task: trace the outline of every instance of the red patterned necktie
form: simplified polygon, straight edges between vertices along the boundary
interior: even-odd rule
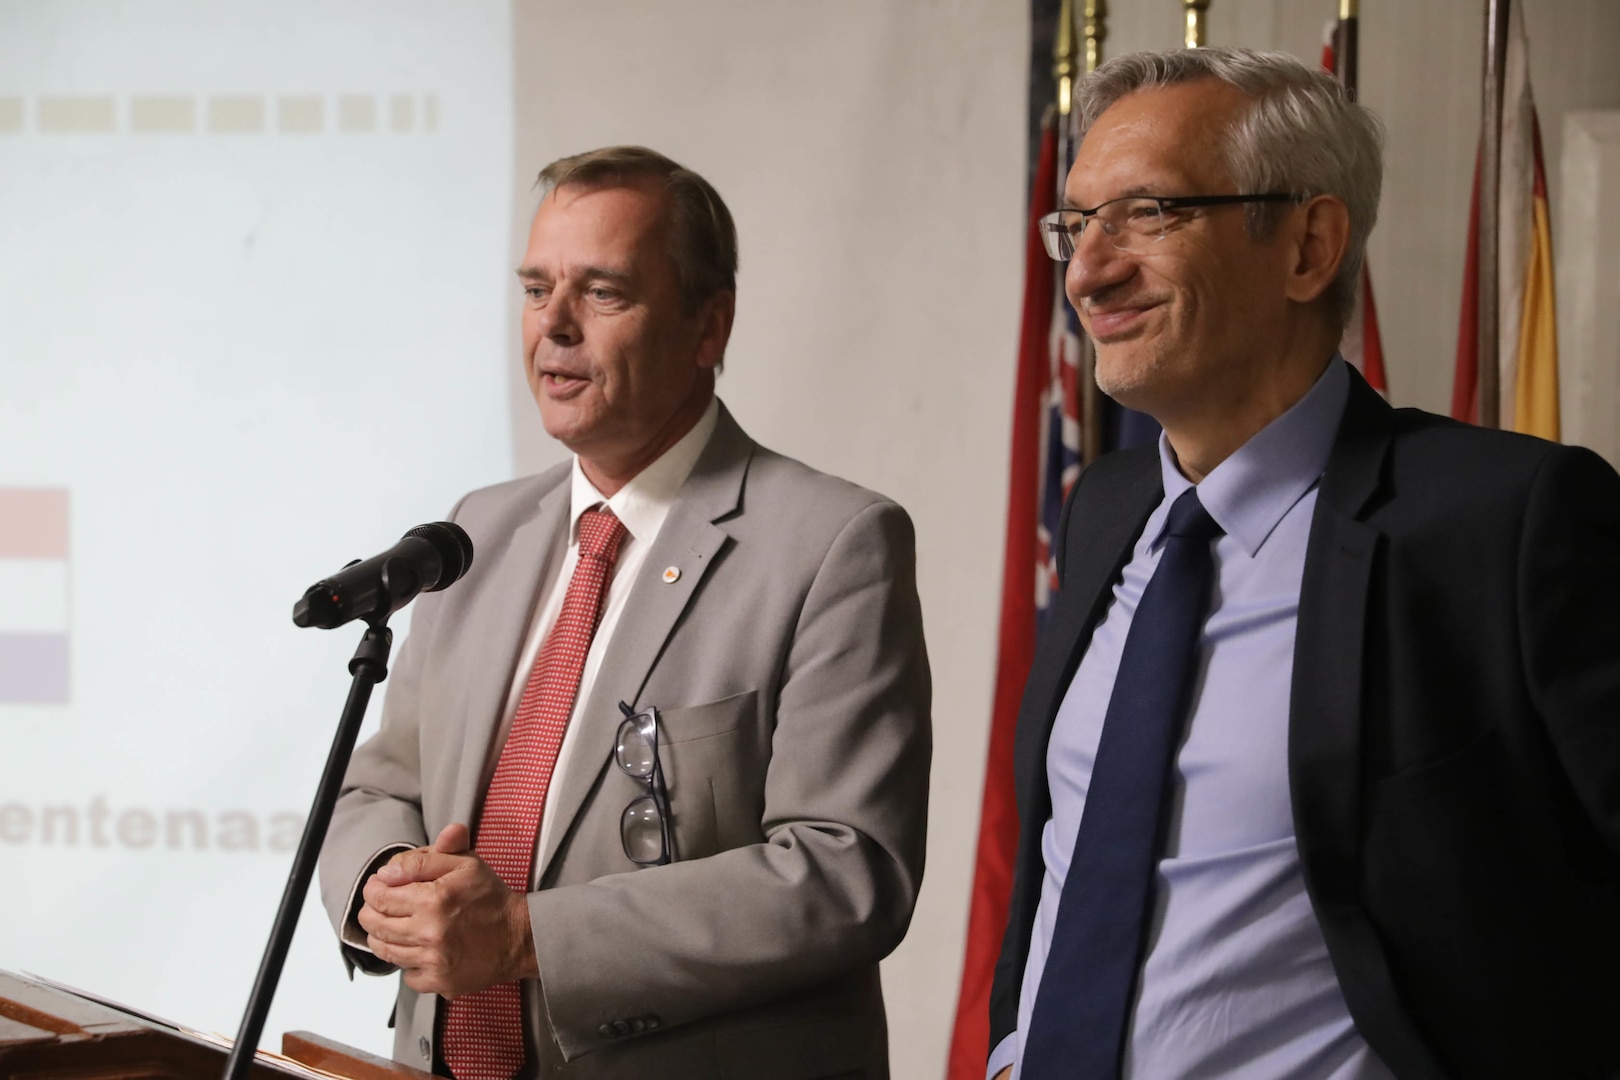
[[[510,889],[528,892],[540,823],[553,769],[573,708],[584,667],[626,529],[606,508],[584,511],[578,525],[578,559],[558,617],[530,673],[485,798],[474,849]],[[454,1000],[446,1004],[442,1044],[444,1060],[457,1080],[510,1080],[525,1062],[520,982],[512,980]]]

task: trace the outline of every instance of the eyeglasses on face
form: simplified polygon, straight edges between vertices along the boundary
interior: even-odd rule
[[[646,866],[668,864],[674,856],[669,824],[671,815],[667,791],[658,754],[659,724],[656,707],[637,712],[621,701],[618,706],[626,718],[620,723],[615,742],[615,760],[621,771],[647,785],[648,793],[633,800],[621,814],[621,843],[626,857],[636,864]]]
[[[1251,203],[1299,203],[1304,197],[1293,193],[1263,193],[1201,196],[1127,196],[1107,201],[1091,209],[1060,209],[1039,219],[1038,226],[1045,250],[1054,261],[1067,262],[1073,257],[1083,233],[1094,220],[1115,248],[1126,251],[1137,251],[1163,239],[1169,229],[1183,220],[1185,211],[1199,208]]]

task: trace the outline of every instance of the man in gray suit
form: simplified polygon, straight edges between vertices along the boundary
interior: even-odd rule
[[[912,525],[897,504],[764,449],[747,437],[713,394],[735,307],[736,233],[727,207],[704,179],[649,150],[619,146],[548,165],[522,268],[524,366],[547,430],[575,453],[572,464],[466,495],[452,515],[471,535],[478,559],[462,583],[419,600],[384,706],[381,731],[355,752],[322,858],[322,894],[351,964],[371,973],[404,972],[395,1017],[397,1059],[457,1077],[886,1077],[887,1044],[877,963],[905,934],[922,876],[929,753],[929,678],[916,591]]]

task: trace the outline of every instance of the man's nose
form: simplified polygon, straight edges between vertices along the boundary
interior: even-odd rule
[[[576,298],[560,289],[552,294],[537,315],[536,327],[540,335],[557,344],[564,345],[577,344],[582,338],[582,331],[575,306]]]
[[[1129,255],[1117,248],[1099,225],[1093,223],[1082,231],[1076,241],[1075,250],[1067,265],[1065,276],[1065,293],[1078,310],[1081,300],[1129,278],[1135,272],[1135,263]]]

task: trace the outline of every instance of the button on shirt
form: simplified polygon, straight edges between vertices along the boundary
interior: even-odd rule
[[[1299,594],[1317,489],[1347,400],[1349,380],[1343,360],[1335,358],[1308,394],[1217,467],[1199,485],[1200,501],[1226,533],[1213,544],[1216,577],[1186,732],[1170,783],[1166,848],[1158,867],[1148,942],[1126,1042],[1123,1076],[1167,1080],[1177,1077],[1310,1080],[1382,1080],[1390,1075],[1353,1026],[1304,886],[1292,821],[1287,764],[1290,689]],[[1017,1060],[1033,1009],[1110,696],[1130,623],[1160,556],[1169,507],[1192,484],[1179,473],[1166,438],[1158,442],[1165,497],[1149,517],[1057,713],[1048,749],[1047,776],[1054,810],[1041,835],[1045,874],[1020,995],[1019,1028],[992,1052],[989,1076]]]

